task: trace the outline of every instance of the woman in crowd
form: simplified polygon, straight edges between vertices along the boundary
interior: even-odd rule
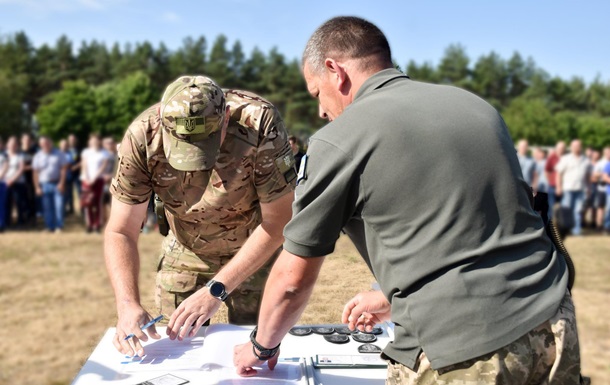
[[[5,181],[8,189],[7,194],[7,207],[6,224],[10,225],[12,210],[16,207],[17,215],[17,225],[20,227],[26,225],[27,215],[27,195],[26,182],[24,174],[25,164],[23,155],[20,151],[19,144],[17,137],[11,136],[7,142],[7,148],[6,152],[8,167],[5,177]]]
[[[92,134],[89,139],[88,146],[82,153],[81,157],[82,161],[81,178],[82,187],[81,202],[81,206],[84,207],[87,232],[95,231],[100,233],[103,222],[102,213],[102,200],[104,184],[104,173],[106,169],[108,161],[108,153],[101,146],[101,141],[100,136],[96,134]]]

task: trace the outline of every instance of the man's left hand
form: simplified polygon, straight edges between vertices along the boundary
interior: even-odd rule
[[[381,291],[371,291],[359,293],[345,305],[342,316],[342,322],[347,323],[350,330],[357,329],[362,332],[371,332],[374,326],[379,323],[389,320],[391,315],[391,306]]]
[[[182,341],[186,336],[193,337],[204,323],[215,314],[220,306],[221,301],[210,294],[208,289],[204,287],[183,301],[173,313],[170,318],[166,332],[171,340],[177,339]]]
[[[250,377],[255,375],[259,372],[253,367],[261,367],[265,361],[261,361],[254,355],[252,343],[250,342],[245,344],[234,346],[234,364],[239,375],[243,377]],[[275,355],[275,356],[268,360],[267,364],[270,370],[273,370],[277,364],[279,356],[279,350]]]

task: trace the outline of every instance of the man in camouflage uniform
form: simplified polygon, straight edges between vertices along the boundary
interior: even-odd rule
[[[296,172],[286,130],[277,110],[267,101],[249,92],[232,90],[223,91],[211,79],[201,76],[183,76],[167,87],[161,102],[144,111],[129,127],[120,146],[118,167],[110,189],[113,196],[112,207],[105,238],[105,255],[108,272],[115,291],[118,314],[117,332],[113,344],[124,354],[144,354],[139,340],[147,341],[148,335],[139,329],[152,318],[140,305],[138,284],[139,257],[137,250],[137,240],[151,194],[155,193],[163,201],[169,229],[159,261],[156,288],[156,300],[159,311],[169,321],[167,331],[171,339],[193,335],[216,311],[224,299],[229,309],[229,322],[240,324],[255,324],[263,286],[273,257],[283,242],[282,229],[290,218]],[[147,333],[154,338],[160,338],[152,326]],[[124,337],[133,333],[136,337],[126,341]]]

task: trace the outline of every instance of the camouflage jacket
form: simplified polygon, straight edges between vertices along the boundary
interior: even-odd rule
[[[158,194],[164,203],[169,225],[179,242],[197,254],[212,257],[235,255],[254,228],[261,223],[260,204],[270,202],[293,190],[296,178],[294,159],[287,138],[287,131],[279,114],[272,104],[252,93],[234,90],[225,90],[227,104],[230,108],[230,119],[217,163],[212,170],[191,172],[177,171],[170,166],[164,154],[162,128],[157,104],[144,111],[129,127],[119,148],[119,162],[110,190],[115,198],[127,204],[139,204],[149,201],[152,192]]]

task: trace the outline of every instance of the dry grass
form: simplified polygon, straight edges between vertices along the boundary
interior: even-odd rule
[[[0,339],[3,347],[0,351],[0,384],[52,385],[69,384],[108,327],[114,326],[116,319],[113,295],[106,275],[102,254],[102,235],[84,234],[79,226],[73,225],[62,235],[33,232],[11,232],[0,235],[0,308],[3,326],[0,330]],[[573,254],[579,273],[574,294],[577,307],[583,357],[583,372],[592,377],[596,384],[610,383],[610,324],[605,317],[610,299],[610,238],[588,237],[568,240],[568,248]],[[312,300],[301,320],[302,323],[338,322],[344,302],[357,292],[369,288],[374,280],[348,240],[341,238],[335,253],[327,259]],[[157,233],[141,236],[140,247],[142,258],[141,284],[145,306],[154,311],[152,292],[154,277],[154,268],[161,240]],[[220,323],[227,318],[222,312],[213,319]]]

